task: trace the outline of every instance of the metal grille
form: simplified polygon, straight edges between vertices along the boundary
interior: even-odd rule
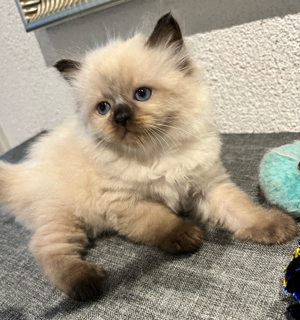
[[[68,20],[73,19],[74,16],[81,16],[100,10],[112,7],[131,0],[15,0],[24,23],[26,31],[31,31],[43,27],[53,25]]]
[[[25,19],[27,23],[31,22],[46,16],[62,10],[66,9],[84,2],[86,2],[89,0],[19,0]]]

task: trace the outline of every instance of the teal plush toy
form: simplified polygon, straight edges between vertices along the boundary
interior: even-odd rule
[[[289,144],[273,149],[264,156],[260,165],[260,172],[259,176],[260,186],[266,198],[271,204],[275,205],[294,216],[296,218],[300,218],[300,141],[296,141],[292,144]]]

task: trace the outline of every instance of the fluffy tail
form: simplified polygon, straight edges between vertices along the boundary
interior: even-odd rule
[[[0,160],[0,204],[9,210],[9,212],[16,216],[19,221],[24,222],[28,225],[27,221],[27,217],[30,205],[30,201],[28,179],[26,179],[26,175],[28,175],[28,173],[24,165],[25,164],[11,164]]]
[[[7,198],[8,192],[7,193],[8,186],[8,174],[7,169],[12,165],[3,161],[0,161],[0,203],[4,203],[7,204],[8,196]]]

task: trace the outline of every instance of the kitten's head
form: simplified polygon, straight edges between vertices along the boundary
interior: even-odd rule
[[[79,111],[95,140],[102,140],[106,146],[122,152],[163,152],[168,149],[177,148],[184,140],[189,138],[190,128],[195,125],[195,116],[199,122],[205,114],[206,104],[205,96],[199,83],[197,68],[188,56],[179,26],[170,13],[160,18],[149,38],[138,35],[126,41],[115,41],[100,49],[88,53],[82,61],[64,60],[57,62],[55,66],[74,87],[76,91],[80,106]]]

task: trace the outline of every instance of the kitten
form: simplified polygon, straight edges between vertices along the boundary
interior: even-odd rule
[[[236,187],[231,181],[220,161],[220,137],[211,121],[207,92],[201,83],[197,67],[189,56],[178,24],[170,14],[166,14],[158,22],[149,38],[138,35],[127,41],[116,41],[103,48],[87,54],[81,61],[61,60],[55,66],[74,88],[79,106],[78,114],[73,118],[38,141],[31,149],[28,159],[19,164],[0,163],[0,196],[3,203],[13,210],[18,220],[34,231],[30,245],[31,250],[47,277],[64,292],[74,299],[84,300],[95,298],[101,290],[101,285],[105,272],[102,268],[82,260],[80,255],[88,244],[88,235],[96,236],[106,230],[114,230],[134,241],[161,248],[165,252],[174,254],[197,251],[202,246],[202,232],[196,225],[179,217],[176,213],[182,210],[205,222],[217,223],[232,232],[236,238],[266,244],[283,243],[294,238],[296,234],[296,224],[292,218],[275,209],[267,210],[254,205],[248,196]]]

